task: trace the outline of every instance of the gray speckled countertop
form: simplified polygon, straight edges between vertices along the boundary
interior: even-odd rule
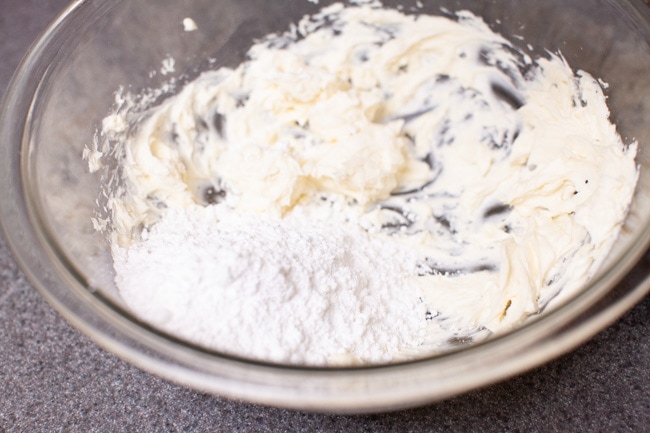
[[[538,369],[498,384],[443,402],[415,409],[391,413],[350,416],[315,414],[250,405],[200,393],[171,384],[136,369],[103,350],[70,326],[48,306],[17,267],[4,243],[0,239],[0,432],[109,432],[132,431],[281,432],[425,432],[429,431],[524,432],[583,432],[650,432],[650,296],[644,300],[616,323],[576,350]],[[66,0],[0,0],[0,95],[4,94],[11,75],[31,42],[66,4]]]

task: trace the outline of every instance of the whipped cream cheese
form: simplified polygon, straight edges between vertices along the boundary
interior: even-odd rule
[[[610,120],[601,84],[584,71],[573,72],[560,53],[535,60],[469,12],[459,12],[452,18],[408,14],[372,6],[346,7],[337,3],[295,25],[285,34],[271,35],[250,48],[248,59],[235,69],[222,68],[204,73],[161,104],[144,110],[125,103],[103,121],[102,145],[86,152],[93,171],[103,162],[115,176],[105,196],[112,247],[121,257],[167,214],[199,207],[220,207],[237,214],[281,219],[294,214],[306,215],[313,221],[357,228],[386,243],[415,252],[412,266],[403,268],[405,278],[415,279],[427,306],[428,342],[401,349],[414,352],[445,348],[454,342],[476,340],[512,329],[559,295],[569,296],[585,285],[598,269],[617,236],[633,194],[637,177],[635,162],[636,143],[623,144]]]

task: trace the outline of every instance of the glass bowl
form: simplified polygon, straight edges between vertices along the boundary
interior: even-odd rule
[[[608,96],[613,119],[625,141],[638,140],[640,176],[635,198],[621,236],[599,274],[580,292],[508,334],[449,353],[414,361],[368,367],[308,368],[256,362],[201,349],[146,326],[128,313],[115,290],[108,244],[92,227],[91,218],[100,189],[99,180],[88,173],[81,155],[114,102],[115,92],[122,86],[133,91],[158,87],[172,78],[180,85],[211,66],[207,58],[217,58],[217,65],[238,63],[255,38],[284,29],[307,13],[313,13],[331,2],[244,0],[160,0],[80,1],[73,2],[35,43],[16,72],[4,100],[0,124],[0,217],[6,240],[23,270],[43,296],[72,324],[109,351],[147,371],[199,390],[271,405],[323,411],[354,412],[394,409],[442,399],[523,372],[566,352],[604,328],[642,298],[650,288],[646,267],[638,262],[650,242],[650,8],[644,1],[584,0],[515,1],[453,0],[385,2],[386,6],[437,14],[442,10],[471,10],[507,38],[531,44],[537,55],[560,50],[574,69],[583,69],[609,83]],[[200,31],[185,32],[181,22],[192,16]],[[161,62],[173,57],[175,73],[162,74]]]

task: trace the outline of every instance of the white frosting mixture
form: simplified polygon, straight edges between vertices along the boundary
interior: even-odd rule
[[[474,340],[509,330],[540,310],[559,293],[571,296],[593,276],[614,242],[633,195],[637,174],[635,163],[636,143],[624,145],[611,122],[601,87],[587,72],[574,73],[559,54],[534,60],[468,12],[461,12],[453,19],[431,16],[409,16],[390,9],[335,5],[301,21],[286,34],[270,36],[252,47],[248,60],[235,69],[223,68],[205,73],[158,106],[140,112],[127,104],[103,121],[104,147],[86,152],[92,169],[97,169],[108,154],[117,161],[118,183],[112,183],[107,203],[118,284],[128,305],[146,321],[192,340],[194,336],[169,323],[176,312],[160,315],[142,303],[156,303],[156,282],[146,299],[136,296],[146,280],[134,281],[132,264],[147,261],[138,255],[160,222],[185,211],[196,229],[196,209],[206,206],[220,212],[201,212],[202,224],[219,227],[223,215],[240,215],[281,225],[295,217],[298,237],[306,220],[318,232],[339,227],[390,247],[412,252],[412,261],[388,266],[398,278],[390,278],[372,290],[387,290],[401,279],[405,281],[403,293],[408,305],[427,305],[412,309],[418,320],[397,342],[383,343],[375,354],[336,341],[313,357],[306,353],[296,357],[300,344],[293,346],[292,354],[258,352],[242,343],[237,348],[220,346],[217,337],[194,338],[195,342],[238,354],[284,362],[324,363],[342,354],[364,362],[384,362],[402,354],[441,350],[454,342]],[[194,294],[192,282],[176,284],[177,292]],[[235,297],[214,295],[214,303],[236,302]],[[216,318],[207,313],[201,327],[205,331]],[[407,320],[397,314],[384,319],[391,323]],[[164,273],[171,265],[159,265],[151,274]],[[296,265],[309,257],[308,245],[304,257],[294,257]],[[269,255],[272,247],[265,246],[258,255]],[[341,286],[333,296],[355,288]],[[319,352],[316,342],[305,352]],[[419,326],[429,330],[425,342]],[[221,233],[232,244],[237,238]],[[243,326],[250,335],[256,326]],[[320,243],[329,237],[319,234]]]

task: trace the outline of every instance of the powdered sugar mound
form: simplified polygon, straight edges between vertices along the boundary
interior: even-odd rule
[[[298,216],[283,219],[261,218],[257,216],[238,217],[198,206],[185,212],[170,212],[138,242],[127,248],[116,247],[113,253],[118,285],[124,300],[138,317],[176,336],[206,347],[229,353],[267,361],[298,364],[323,365],[342,360],[370,363],[391,361],[401,349],[414,348],[424,342],[426,309],[412,274],[415,257],[385,239],[371,238],[357,227],[343,225],[331,226],[315,225]]]

